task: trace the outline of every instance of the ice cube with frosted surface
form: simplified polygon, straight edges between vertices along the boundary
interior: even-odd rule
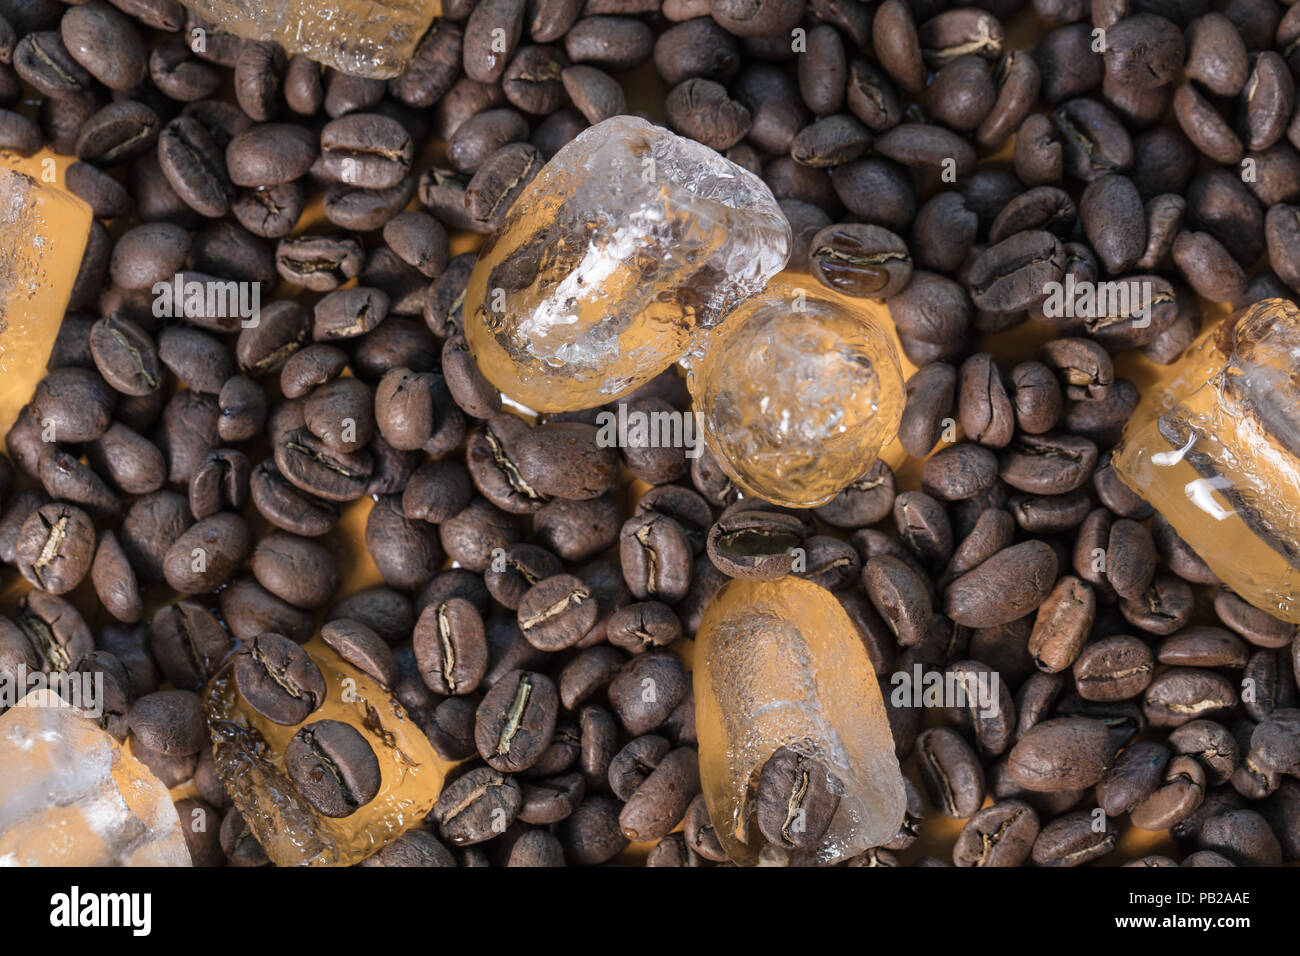
[[[191,862],[176,810],[165,786],[142,764],[120,747],[116,740],[47,690],[34,691],[0,717],[0,850],[0,866],[191,866]]]

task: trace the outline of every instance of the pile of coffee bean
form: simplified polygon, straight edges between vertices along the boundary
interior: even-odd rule
[[[34,586],[0,621],[0,667],[103,673],[106,727],[170,784],[195,784],[180,810],[196,863],[258,865],[267,861],[215,774],[197,694],[231,652],[277,634],[302,643],[319,627],[359,648],[446,759],[462,760],[427,822],[366,862],[381,865],[585,865],[615,860],[632,841],[651,842],[649,865],[725,863],[699,789],[691,678],[674,646],[696,632],[705,603],[727,579],[799,574],[833,591],[857,624],[889,702],[901,673],[997,688],[988,707],[889,707],[897,751],[912,778],[900,834],[850,865],[949,865],[912,849],[928,814],[966,820],[950,859],[955,865],[1075,865],[1108,856],[1127,827],[1169,832],[1184,865],[1272,864],[1300,858],[1300,722],[1296,631],[1227,591],[1165,521],[1116,479],[1109,455],[1139,396],[1111,359],[1127,348],[1168,364],[1199,332],[1200,297],[1236,305],[1300,291],[1300,122],[1294,110],[1300,7],[1254,0],[991,0],[966,8],[928,0],[448,0],[405,74],[388,82],[343,75],[202,23],[173,0],[0,0],[0,106],[39,100],[35,114],[0,108],[0,149],[75,154],[66,182],[96,213],[90,244],[45,378],[0,455],[0,559]],[[528,421],[505,410],[465,347],[460,309],[474,254],[451,255],[453,233],[489,233],[541,166],[584,127],[628,110],[627,78],[645,90],[648,63],[663,81],[666,123],[763,176],[795,229],[794,265],[847,295],[885,299],[914,364],[900,438],[924,464],[921,489],[900,491],[882,463],[819,509],[796,512],[741,498],[707,451],[599,447],[593,410]],[[778,850],[801,842],[788,826],[794,793],[818,834],[837,805],[814,761],[783,747],[756,781],[757,828]],[[1123,282],[1149,310],[1073,316],[1047,306],[1049,285]],[[363,542],[386,583],[337,599],[350,547],[337,528],[342,510],[372,499]],[[1032,320],[1058,329],[1036,360],[1004,368],[978,339]],[[670,371],[627,400],[639,412],[688,409],[683,381]],[[653,486],[629,509],[621,474]],[[325,221],[297,228],[316,199]]]

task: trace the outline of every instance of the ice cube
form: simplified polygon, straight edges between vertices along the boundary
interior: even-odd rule
[[[791,247],[791,228],[763,181],[706,147],[634,116],[616,116],[584,131],[556,154],[513,204],[500,230],[481,250],[466,291],[464,313],[467,339],[484,375],[507,396],[535,410],[553,412],[598,406],[628,393],[682,358],[697,331],[715,326],[785,266]]]
[[[702,340],[688,379],[707,444],[731,479],[746,493],[789,507],[819,506],[862,475],[897,432],[904,404],[904,385],[898,356],[887,334],[846,300],[836,300],[779,278],[762,293],[742,304],[720,328]]]
[[[408,830],[421,824],[435,803],[450,763],[440,760],[423,732],[395,698],[372,678],[346,662],[317,637],[302,646],[325,677],[326,700],[298,724],[281,725],[268,720],[241,699],[230,663],[213,678],[205,692],[204,709],[213,743],[214,763],[234,804],[273,863],[277,865],[350,865],[373,855]],[[285,767],[285,748],[302,728],[323,720],[342,721],[358,731],[377,757],[381,783],[375,796],[344,817],[328,817],[315,811],[298,790]]]
[[[222,31],[253,40],[276,42],[289,53],[299,53],[341,72],[359,76],[382,79],[396,77],[405,71],[417,44],[434,17],[441,12],[440,0],[347,0],[341,3],[323,3],[318,0],[264,0],[255,4],[244,0],[182,0],[184,5]]]
[[[91,209],[81,200],[38,177],[46,170],[34,159],[20,164],[36,176],[0,164],[0,437],[5,436],[45,372],[46,362],[56,339],[80,265],[91,223]]]
[[[756,865],[768,845],[757,827],[754,794],[760,772],[776,749],[787,746],[820,760],[830,771],[829,786],[841,799],[820,844],[790,853],[790,863],[831,864],[892,840],[904,818],[906,794],[882,697],[868,654],[845,610],[828,590],[798,578],[787,577],[772,581],[733,580],[720,589],[706,609],[696,636],[694,680],[701,783],[713,828],[732,861]]]
[[[175,807],[164,785],[142,764],[120,748],[116,740],[46,689],[34,690],[0,718],[0,809],[0,866],[191,866],[191,862]]]
[[[1300,307],[1276,298],[1252,305],[1233,326],[1225,322],[1206,332],[1144,397],[1128,423],[1113,460],[1120,478],[1160,511],[1225,584],[1254,605],[1282,619],[1300,623],[1300,397]]]

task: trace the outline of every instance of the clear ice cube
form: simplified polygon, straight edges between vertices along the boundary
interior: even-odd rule
[[[0,866],[191,866],[191,862],[176,809],[165,786],[142,764],[120,747],[117,741],[47,689],[34,691],[0,717],[0,846]]]
[[[852,306],[780,279],[759,295],[743,303],[722,326],[703,339],[692,357],[690,387],[708,446],[728,474],[744,492],[789,507],[812,507],[822,504],[859,477],[873,464],[881,449],[895,437],[904,405],[904,385],[898,356],[887,334]]]
[[[697,330],[712,328],[785,266],[791,247],[791,230],[766,184],[705,146],[633,116],[616,116],[584,131],[557,153],[516,200],[497,234],[482,248],[467,288],[464,311],[468,341],[485,376],[510,398],[536,410],[549,412],[595,407],[627,394],[682,358]]]
[[[1254,605],[1285,620],[1300,622],[1300,308],[1285,300],[1265,300],[1250,307],[1234,324],[1229,320],[1211,329],[1146,394],[1129,422],[1113,462],[1121,478],[1163,514],[1184,539],[1228,586]]]
[[[393,78],[406,70],[416,45],[435,16],[442,10],[439,0],[346,0],[340,3],[324,3],[314,0],[182,0],[183,4],[221,30],[248,39],[276,42],[289,53],[299,53],[341,72],[359,76],[382,79]]]
[[[907,799],[882,696],[868,654],[845,610],[828,590],[798,578],[788,577],[773,581],[733,580],[720,589],[705,610],[696,638],[693,669],[701,783],[711,821],[724,848],[734,862],[754,866],[768,846],[757,825],[754,795],[761,769],[777,748],[788,746],[819,759],[831,769],[831,789],[840,795],[839,807],[819,845],[791,854],[790,863],[831,864],[892,840],[902,822]]]

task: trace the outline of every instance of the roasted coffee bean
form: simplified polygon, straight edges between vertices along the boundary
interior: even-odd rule
[[[1052,121],[1059,137],[1064,170],[1085,183],[1108,173],[1124,172],[1133,166],[1134,153],[1132,140],[1119,119],[1103,105],[1092,99],[1069,99],[1053,112]]]
[[[150,645],[154,656],[166,677],[177,686],[186,689],[199,690],[216,670],[234,644],[215,614],[197,602],[184,600],[161,608],[151,619],[149,627]]]
[[[1193,592],[1188,584],[1176,576],[1157,573],[1150,587],[1138,598],[1121,600],[1120,612],[1128,622],[1148,633],[1160,635],[1170,634],[1186,625],[1191,616],[1194,603]]]
[[[540,494],[570,499],[587,499],[597,497],[612,487],[617,473],[617,455],[613,449],[601,448],[596,427],[576,422],[556,422],[542,425],[523,433],[513,447],[513,457],[522,478]]]
[[[923,783],[932,803],[946,816],[958,819],[970,818],[981,806],[985,793],[985,780],[982,767],[972,748],[959,734],[948,728],[933,728],[923,732],[916,740],[917,763]]]
[[[771,579],[789,573],[793,565],[794,550],[804,545],[806,533],[799,519],[785,513],[751,509],[733,512],[719,519],[708,532],[707,554],[716,567],[730,577],[754,579]],[[659,526],[652,518],[635,527],[631,534],[631,539],[640,542]],[[628,526],[624,527],[624,540],[628,541]],[[643,543],[643,549],[649,551],[649,545]],[[629,558],[624,555],[625,567]]]
[[[93,80],[91,74],[72,56],[57,31],[30,32],[19,39],[12,53],[12,66],[19,77],[45,96],[56,99],[86,92],[92,88]]]
[[[951,169],[960,177],[972,173],[976,158],[974,150],[966,139],[942,127],[910,123],[903,123],[890,129],[876,139],[874,146],[876,153],[905,166],[940,171]]]
[[[1170,734],[1169,741],[1175,752],[1196,757],[1204,769],[1206,781],[1211,785],[1218,785],[1227,782],[1240,762],[1240,748],[1232,734],[1226,727],[1213,721],[1197,720],[1181,726]]]
[[[1006,446],[1011,440],[1015,428],[1014,412],[998,368],[990,353],[981,353],[966,360],[960,369],[958,388],[958,410],[963,429],[969,437],[985,446],[999,448]]]
[[[475,737],[479,755],[495,769],[512,772],[529,769],[542,755],[554,734],[559,695],[552,681],[543,674],[516,669],[503,676],[484,697],[477,711]]]
[[[1198,17],[1187,28],[1187,52],[1186,75],[1220,96],[1235,96],[1245,85],[1249,68],[1247,48],[1241,34],[1229,19],[1221,13],[1213,12]]]
[[[945,613],[957,623],[973,627],[988,627],[1006,623],[1019,618],[1039,607],[1047,597],[1056,579],[1057,557],[1050,547],[1042,541],[1032,540],[1002,550],[952,583],[944,595]]]
[[[290,740],[285,749],[285,767],[291,781],[302,796],[318,812],[330,818],[347,817],[377,796],[381,782],[379,762],[371,746],[361,734],[349,724],[334,720],[320,720],[303,727]]]
[[[1045,345],[1041,353],[1041,359],[1048,367],[1054,370],[1062,381],[1066,398],[1073,400],[1098,400],[1105,397],[1114,380],[1113,365],[1109,356],[1100,344],[1084,339],[1067,337],[1054,340]]]
[[[908,454],[914,457],[923,457],[928,454],[943,433],[953,409],[956,372],[951,365],[937,362],[923,367],[907,380],[907,399],[899,429],[899,438]]]
[[[203,215],[218,219],[229,210],[236,191],[227,172],[224,151],[203,126],[194,118],[181,116],[163,126],[158,138],[158,156],[163,173],[178,196],[191,208]]]
[[[460,846],[480,843],[497,835],[505,830],[518,814],[523,803],[520,787],[513,777],[493,769],[480,767],[471,770],[445,786],[431,814],[438,824],[441,836],[450,843]]]
[[[355,500],[363,495],[373,470],[373,458],[364,450],[353,453],[335,451],[305,428],[296,428],[285,434],[273,447],[276,468],[295,488],[314,497],[336,502]]]
[[[615,646],[634,654],[673,643],[682,633],[681,621],[669,606],[656,602],[641,602],[627,605],[614,612],[607,624],[607,639]]]
[[[671,90],[665,102],[665,110],[670,126],[675,130],[717,150],[726,150],[740,141],[747,133],[751,124],[751,114],[745,106],[730,97],[725,87],[712,80],[696,77],[685,80]],[[595,122],[590,114],[583,110],[589,121]],[[572,68],[566,75],[580,68]]]
[[[197,693],[186,690],[163,690],[141,697],[132,705],[128,719],[134,741],[144,748],[170,756],[185,756],[194,754],[208,742]]]
[[[1226,668],[1240,669],[1246,665],[1248,658],[1247,646],[1235,635],[1221,628],[1205,626],[1198,626],[1189,628],[1165,638],[1157,647],[1157,658],[1161,663],[1176,666]]]
[[[802,752],[798,743],[779,747],[767,760],[760,771],[755,799],[758,827],[770,843],[783,848],[796,849],[817,845],[829,828],[839,807],[841,784],[825,761],[814,753]]]
[[[998,802],[977,812],[969,819],[957,839],[953,852],[954,863],[958,866],[994,867],[1003,866],[1019,866],[1028,858],[1039,832],[1039,819],[1037,813],[1025,802],[1013,799]]]
[[[248,525],[238,514],[223,512],[199,521],[192,525],[170,545],[163,560],[163,571],[169,585],[183,594],[203,593],[215,590],[232,579],[251,550]]]
[[[329,122],[321,129],[320,154],[316,167],[322,175],[334,181],[374,189],[386,189],[397,185],[409,172],[414,154],[414,146],[407,131],[396,120],[378,113],[352,113]]]
[[[1144,741],[1125,749],[1096,785],[1098,804],[1109,816],[1117,816],[1130,811],[1141,804],[1159,788],[1171,756],[1169,748],[1160,743]]]
[[[101,437],[108,428],[116,400],[114,393],[96,372],[79,368],[61,368],[50,373],[37,385],[32,402],[33,413],[43,429],[59,442],[78,443],[91,442]]]
[[[294,124],[261,123],[233,136],[226,148],[226,164],[231,181],[237,186],[250,187],[269,187],[291,182],[306,174],[318,157],[320,140],[308,130]]]
[[[55,595],[67,593],[77,586],[90,570],[95,553],[95,530],[90,516],[79,508],[66,504],[52,503],[40,507],[23,524],[17,538],[15,560],[22,575],[33,585]]]
[[[817,279],[830,288],[857,297],[886,298],[902,290],[907,284],[912,274],[910,254],[905,243],[896,235],[877,226],[850,223],[826,228],[814,236],[810,248],[810,270]]]
[[[660,726],[687,694],[687,677],[680,657],[670,649],[660,648],[635,656],[625,663],[609,689],[610,702],[627,732],[636,735],[647,733]]]
[[[1113,849],[1118,838],[1117,831],[1109,827],[1097,831],[1091,812],[1077,811],[1060,817],[1044,826],[1034,844],[1031,857],[1038,866],[1077,866],[1105,855]]]
[[[111,316],[98,320],[91,328],[89,343],[96,367],[105,380],[113,389],[126,395],[146,395],[156,391],[162,385],[162,370],[153,341],[144,330],[128,319]]]
[[[55,449],[47,449],[41,456],[38,463],[38,476],[43,487],[51,497],[80,507],[94,517],[117,517],[121,512],[121,501],[98,475],[68,453]]]
[[[1220,587],[1214,597],[1214,610],[1220,621],[1255,646],[1267,648],[1283,648],[1292,642],[1296,629],[1294,625],[1277,619],[1250,604],[1226,587]],[[1157,545],[1161,540],[1157,534]]]
[[[159,334],[157,357],[172,373],[192,391],[212,395],[218,394],[225,381],[235,373],[234,357],[220,340],[197,329],[172,325]]]
[[[926,72],[916,25],[911,12],[907,5],[897,0],[886,0],[877,8],[872,25],[872,35],[874,51],[878,60],[894,81],[908,93],[918,94],[925,88]]]
[[[1243,144],[1227,122],[1206,98],[1189,80],[1177,86],[1173,100],[1174,115],[1187,138],[1205,155],[1216,162],[1231,166],[1239,164],[1244,152]]]
[[[1199,668],[1173,667],[1159,674],[1144,693],[1143,712],[1154,727],[1176,727],[1196,718],[1214,718],[1222,715],[1236,703],[1237,695],[1233,684],[1219,674]]]
[[[609,787],[616,797],[626,802],[651,775],[672,748],[672,744],[665,738],[652,734],[637,737],[630,741],[611,759],[608,771]]]
[[[1028,649],[1039,669],[1049,674],[1064,670],[1075,663],[1092,627],[1096,612],[1096,597],[1091,587],[1085,582],[1068,575],[1058,581],[1047,598],[1039,608],[1029,640]]]
[[[1012,748],[1008,764],[1012,778],[1022,787],[1037,792],[1050,792],[1091,786],[1101,779],[1114,760],[1115,748],[1110,732],[1102,721],[1084,717],[1059,717],[1034,725]]]
[[[1009,445],[1000,458],[1000,477],[1007,484],[1019,490],[1035,494],[1061,494],[1076,490],[1087,480],[1096,462],[1097,448],[1092,442],[1080,437],[1061,433],[1049,433],[1041,435],[1022,435]],[[1142,587],[1150,581],[1148,576]]]
[[[248,642],[235,656],[233,673],[236,686],[243,700],[265,718],[282,725],[300,724],[324,703],[326,688],[320,670],[303,649],[285,636],[273,633],[264,633]]]
[[[1041,299],[1048,284],[1059,281],[1064,271],[1064,252],[1058,239],[1050,233],[1038,229],[1020,233],[990,247],[973,262],[970,274],[971,298],[978,307],[1000,312],[1011,312],[1030,307]]]
[[[523,597],[519,604],[518,617],[520,631],[528,641],[540,650],[553,651],[573,646],[595,625],[598,609],[592,590],[579,579],[571,575],[556,575],[538,582]]]
[[[1096,641],[1084,647],[1073,667],[1076,690],[1086,700],[1109,701],[1129,699],[1138,695],[1148,686],[1154,674],[1155,662],[1147,645],[1136,638],[1119,635]]]
[[[897,558],[886,555],[878,555],[865,562],[862,573],[862,583],[874,607],[890,627],[901,646],[911,646],[920,642],[928,630],[933,611],[926,583],[918,574]]]

